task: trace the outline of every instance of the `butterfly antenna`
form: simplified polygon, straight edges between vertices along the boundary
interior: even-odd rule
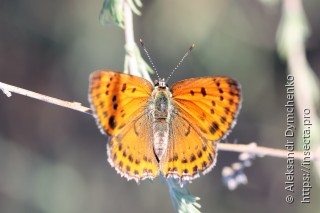
[[[192,44],[188,50],[182,58],[177,65],[170,74],[166,81],[166,83],[167,83],[172,75],[177,69],[183,61],[185,59],[195,46],[195,44]]]
[[[150,62],[153,68],[153,69],[155,72],[157,76],[159,81],[160,81],[160,78],[156,68],[154,65],[154,64],[148,52],[142,39],[140,39],[140,42],[142,47],[148,58],[148,59]]]

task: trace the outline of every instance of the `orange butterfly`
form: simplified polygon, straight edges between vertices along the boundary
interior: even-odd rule
[[[236,117],[239,111],[241,103],[240,85],[234,80],[228,77],[213,77],[193,78],[180,81],[176,83],[169,89],[163,79],[159,80],[154,86],[148,81],[139,77],[112,71],[105,71],[101,70],[91,74],[90,79],[89,98],[94,115],[102,133],[107,133],[110,137],[107,147],[108,161],[120,175],[138,182],[146,178],[153,179],[160,173],[167,178],[171,177],[179,179],[180,183],[191,180],[199,176],[200,172],[204,174],[210,171],[215,164],[217,152],[216,143],[226,137],[236,122]]]

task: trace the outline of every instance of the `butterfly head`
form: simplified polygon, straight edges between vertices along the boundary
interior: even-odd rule
[[[163,89],[168,87],[168,84],[167,86],[166,82],[164,78],[163,79],[155,80],[154,83],[156,88],[162,88]]]

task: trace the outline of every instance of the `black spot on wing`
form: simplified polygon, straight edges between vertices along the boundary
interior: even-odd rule
[[[204,98],[207,94],[206,91],[204,87],[201,88],[201,93],[203,96]]]
[[[185,136],[187,137],[190,133],[191,128],[189,124],[186,134],[185,132]]]
[[[112,116],[114,115],[110,116],[108,123],[111,128],[114,129],[115,129],[116,125],[116,122],[114,116]]]
[[[196,173],[197,173],[198,169],[197,165],[196,164],[193,168],[193,172]]]
[[[229,99],[229,104],[231,105],[235,104],[234,103],[233,99]]]
[[[131,154],[128,156],[129,161],[132,163],[133,162],[133,158]]]
[[[135,162],[138,166],[140,163],[140,159],[136,159]]]
[[[121,92],[122,91],[123,93],[126,89],[126,85],[127,86],[125,82],[122,86]]]
[[[223,125],[226,121],[226,118],[223,116],[219,118],[221,119],[220,120]]]
[[[123,162],[121,160],[119,163],[119,167],[122,168],[123,166]]]
[[[187,163],[188,162],[186,158],[184,156],[181,161],[181,163]]]
[[[173,157],[173,160],[176,161],[178,160],[178,154],[176,152]]]
[[[227,114],[227,116],[230,112],[230,108],[229,107],[225,107],[225,114]]]
[[[117,158],[117,153],[114,153],[113,156],[112,160],[113,159],[115,162]]]
[[[205,145],[202,146],[203,151],[206,151],[207,150],[207,146]]]
[[[118,147],[119,151],[121,151],[123,147],[122,148],[122,143],[119,143]]]
[[[196,160],[196,158],[194,154],[192,154],[190,158],[190,162],[192,162]]]
[[[204,161],[202,163],[202,169],[205,169],[207,167],[207,163],[208,162]]]
[[[227,83],[231,86],[236,87],[238,87],[238,85],[237,81],[236,81],[232,79],[228,79]]]
[[[211,134],[215,134],[215,133],[219,128],[219,127],[218,123],[214,122],[212,122],[212,124],[209,128],[209,130]]]
[[[115,102],[116,100],[116,96],[114,95],[112,99],[112,102]]]

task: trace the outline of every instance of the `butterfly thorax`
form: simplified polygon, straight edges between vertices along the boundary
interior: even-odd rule
[[[168,96],[166,92],[167,91],[163,91],[159,90],[161,91],[156,92],[155,97],[155,101],[154,106],[155,104],[154,118],[157,120],[166,119],[168,116],[168,105],[169,101]]]
[[[168,143],[169,131],[170,116],[172,113],[172,109],[173,107],[171,102],[171,98],[172,94],[171,93],[167,87],[156,87],[153,92],[152,95],[152,113],[151,113],[153,124],[154,150],[155,154],[157,157],[158,161],[160,161],[164,153],[166,152]]]

